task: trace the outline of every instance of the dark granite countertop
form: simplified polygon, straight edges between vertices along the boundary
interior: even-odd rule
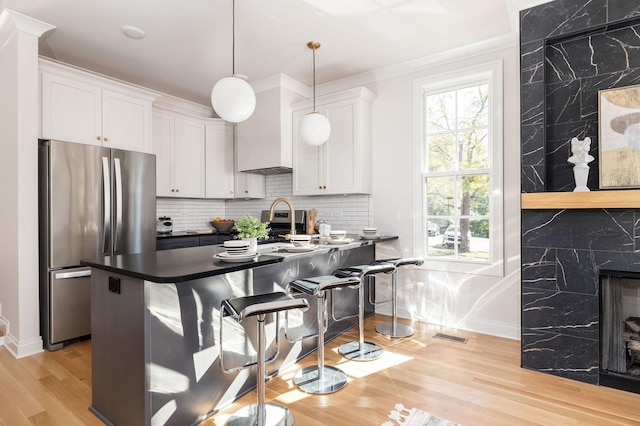
[[[323,254],[333,251],[351,249],[397,239],[399,237],[384,235],[372,240],[363,240],[357,235],[347,235],[354,241],[344,245],[335,245],[321,244],[315,251],[291,255],[287,255],[271,252],[264,252],[259,254],[256,260],[240,263],[228,263],[213,259],[213,255],[224,251],[223,246],[203,246],[159,251],[138,254],[107,256],[98,259],[82,260],[83,264],[96,268],[132,277],[160,283],[167,283],[182,282],[266,265]]]

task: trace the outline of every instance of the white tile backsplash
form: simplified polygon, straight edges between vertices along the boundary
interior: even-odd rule
[[[180,231],[204,229],[213,229],[209,222],[216,217],[225,217],[225,200],[190,199],[157,198],[156,207],[158,217],[164,216],[168,216],[172,218],[174,231]]]
[[[269,209],[273,200],[279,197],[286,197],[291,201],[295,209],[305,210],[316,209],[316,220],[321,219],[330,224],[333,229],[342,229],[350,233],[359,233],[363,227],[372,226],[371,195],[306,196],[292,196],[292,174],[279,174],[266,176],[266,198],[254,200],[201,200],[162,198],[157,199],[157,213],[159,217],[165,215],[172,218],[174,223],[174,230],[179,231],[194,229],[210,228],[209,221],[218,216],[233,219],[237,219],[247,214],[260,217],[261,211]],[[275,208],[284,210],[288,208],[283,202]]]

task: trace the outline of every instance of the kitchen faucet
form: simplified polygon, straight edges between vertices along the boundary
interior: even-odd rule
[[[287,198],[281,197],[274,200],[270,208],[269,213],[269,219],[270,223],[274,218],[275,207],[278,203],[283,202],[289,206],[290,210],[290,218],[291,226],[290,235],[296,235],[295,226],[295,213],[294,208],[291,202]]]

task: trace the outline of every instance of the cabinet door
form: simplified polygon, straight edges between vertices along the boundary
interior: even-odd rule
[[[185,248],[190,247],[195,247],[199,245],[199,240],[198,236],[191,236],[189,237],[167,237],[157,238],[156,243],[156,250],[158,251],[163,250]]]
[[[173,117],[160,114],[154,114],[152,120],[153,126],[152,130],[153,136],[153,141],[152,150],[156,157],[156,190],[157,196],[176,196],[175,192],[172,192],[173,186],[173,146],[174,124]]]
[[[150,152],[150,136],[149,131],[150,125],[151,105],[149,101],[140,99],[126,94],[107,90],[102,90],[102,130],[103,146],[141,152]]]
[[[234,166],[234,127],[223,122],[217,123],[206,124],[206,177],[205,192],[206,198],[234,198],[234,179],[235,175]]]
[[[173,154],[174,182],[174,189],[177,196],[189,198],[203,198],[205,194],[205,127],[203,122],[196,120],[190,120],[185,118],[175,117],[175,130]]]
[[[41,123],[41,136],[46,139],[54,139],[93,145],[101,145],[101,90],[98,86],[57,75],[42,72]]]
[[[216,245],[221,243],[221,238],[218,234],[215,234],[211,235],[200,235],[199,238],[199,246]]]
[[[266,198],[266,180],[264,175],[257,174],[253,173],[239,172],[236,175],[236,198]]]
[[[323,184],[324,170],[321,170],[321,157],[323,154],[324,146],[313,146],[305,143],[301,140],[299,128],[302,119],[312,109],[296,111],[293,116],[294,139],[293,156],[293,195],[318,195],[324,193]]]
[[[358,192],[359,176],[359,156],[356,151],[358,138],[356,125],[357,121],[356,103],[352,100],[337,102],[318,109],[327,116],[331,125],[331,134],[327,142],[321,146],[320,165],[320,179],[325,194],[341,194]]]

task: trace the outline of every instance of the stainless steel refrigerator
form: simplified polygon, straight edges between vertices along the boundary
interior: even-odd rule
[[[155,155],[52,140],[39,140],[39,211],[41,331],[45,346],[50,350],[60,349],[64,344],[90,334],[90,269],[80,264],[82,259],[94,259],[107,256],[155,251],[156,229],[156,162]]]

